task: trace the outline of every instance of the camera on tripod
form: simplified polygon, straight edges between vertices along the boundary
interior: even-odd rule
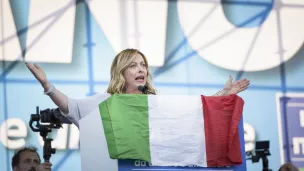
[[[53,139],[47,137],[48,133],[52,131],[52,129],[57,129],[61,128],[63,123],[69,124],[73,123],[66,118],[62,115],[59,109],[60,108],[50,109],[46,109],[39,112],[39,108],[37,105],[36,110],[36,114],[31,114],[31,117],[29,123],[30,128],[35,132],[39,132],[42,137],[44,142],[43,151],[43,157],[45,161],[45,162],[49,162],[51,155],[56,153],[56,149],[52,148],[51,143]],[[36,124],[34,128],[33,123],[36,122]]]
[[[260,159],[262,159],[263,166],[263,170],[261,171],[272,171],[272,170],[268,168],[268,160],[267,156],[269,156],[271,155],[269,149],[269,141],[256,141],[254,154],[253,155],[252,151],[248,152],[246,152],[246,155],[250,158],[247,158],[247,160],[251,160],[253,164],[254,163],[259,162]]]

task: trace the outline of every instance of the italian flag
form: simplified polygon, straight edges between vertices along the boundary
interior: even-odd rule
[[[213,167],[237,165],[242,163],[238,127],[241,118],[244,101],[236,95],[223,96],[219,97],[201,96],[183,96],[161,95],[141,95],[123,94],[121,95],[113,95],[99,105],[99,109],[101,116],[107,142],[109,154],[112,159],[141,159],[149,162],[154,166],[187,166],[194,165],[204,167]]]

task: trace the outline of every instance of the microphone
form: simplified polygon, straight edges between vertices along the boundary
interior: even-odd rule
[[[138,86],[138,90],[142,92],[144,95],[146,92],[146,86],[140,86],[142,85]]]
[[[140,86],[142,85],[138,86],[138,90],[142,92],[144,94],[152,94],[156,95],[155,92],[153,92],[149,90],[148,89],[146,85],[144,86]]]

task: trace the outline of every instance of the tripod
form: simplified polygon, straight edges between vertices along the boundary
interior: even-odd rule
[[[263,167],[262,171],[273,171],[267,167],[270,167],[268,166],[269,162],[267,156],[269,156],[271,155],[269,151],[269,141],[257,141],[256,144],[255,155],[251,154],[253,153],[251,152],[246,153],[247,156],[249,156],[251,157],[246,159],[248,160],[252,160],[252,164],[253,163],[259,162],[260,157],[262,159],[262,163]]]
[[[263,170],[261,171],[272,171],[272,170],[268,168],[268,160],[266,156],[264,156],[263,158],[262,156]]]

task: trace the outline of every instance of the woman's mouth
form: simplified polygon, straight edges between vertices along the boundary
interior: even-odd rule
[[[144,76],[139,76],[134,79],[138,82],[142,82],[140,83],[144,82],[145,78]]]

